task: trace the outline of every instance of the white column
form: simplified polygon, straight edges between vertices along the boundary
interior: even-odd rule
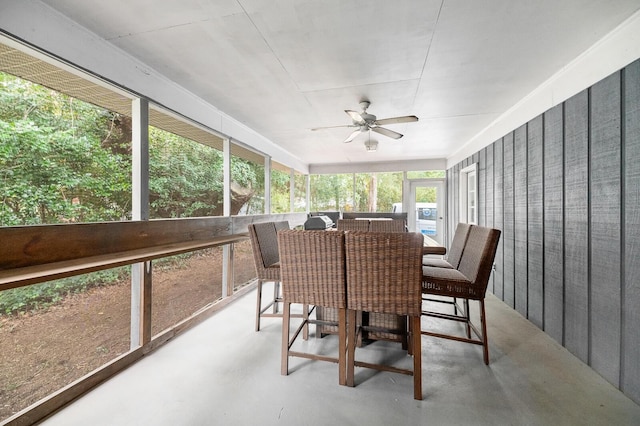
[[[231,215],[231,191],[230,187],[231,183],[231,140],[226,137],[223,141],[223,215],[227,217]],[[230,296],[233,292],[234,277],[233,270],[233,244],[228,244],[223,246],[222,294],[222,298]]]
[[[148,128],[149,124],[148,99],[134,99],[132,103],[132,220],[149,220],[149,151]],[[134,349],[151,341],[151,261],[131,265],[131,316],[130,347]]]
[[[292,167],[290,170],[290,213],[294,213],[295,211],[295,171]]]
[[[270,157],[265,156],[264,163],[264,184],[265,182],[264,189],[265,192],[264,197],[264,214],[271,214],[271,196],[270,191],[271,185],[270,181],[271,173],[271,161]]]
[[[306,177],[306,195],[305,199],[306,207],[306,213],[308,214],[310,211],[310,175],[308,174],[304,177]]]

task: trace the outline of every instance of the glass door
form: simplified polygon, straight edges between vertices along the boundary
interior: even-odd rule
[[[408,198],[407,203],[408,207],[407,211],[408,227],[411,232],[418,232],[429,237],[442,245],[444,242],[444,217],[446,217],[446,207],[444,193],[444,182],[431,180],[410,180],[409,185]]]

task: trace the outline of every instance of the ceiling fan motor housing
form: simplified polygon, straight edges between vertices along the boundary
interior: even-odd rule
[[[372,114],[369,114],[365,112],[364,111],[361,115],[365,123],[366,122],[368,124],[373,124],[376,120],[376,116]]]

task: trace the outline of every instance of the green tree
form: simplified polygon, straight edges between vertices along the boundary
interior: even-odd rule
[[[149,134],[150,138],[149,146],[150,158],[150,215],[155,218],[209,216],[222,215],[222,156],[220,151],[152,127]]]
[[[78,221],[115,220],[123,217],[128,210],[130,195],[130,159],[102,148],[102,136],[107,137],[106,124],[114,117],[112,113],[45,88],[0,72],[0,180],[3,190],[0,206],[0,224],[4,226]]]
[[[311,210],[316,211],[330,210],[343,211],[354,211],[353,188],[353,174],[338,174],[336,175],[312,175],[310,185],[310,196]]]
[[[271,209],[272,213],[288,213],[290,210],[290,174],[280,170],[272,169],[271,172]]]

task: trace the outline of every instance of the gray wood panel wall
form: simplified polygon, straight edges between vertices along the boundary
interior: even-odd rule
[[[526,229],[526,242],[527,262],[525,266],[527,270],[527,295],[528,307],[527,314],[530,321],[540,328],[543,328],[544,291],[543,282],[543,202],[543,164],[542,160],[543,154],[543,116],[538,116],[527,125],[527,194],[526,207],[527,212]]]
[[[521,313],[635,401],[640,404],[640,224],[640,59],[528,122],[447,171],[451,210],[449,228],[452,232],[458,220],[459,188],[458,175],[463,166],[478,162],[479,224],[502,229],[490,291]]]
[[[563,231],[564,223],[564,123],[563,118],[564,110],[562,103],[544,114],[543,168],[544,172],[543,195],[544,212],[543,217],[544,248],[543,271],[544,295],[544,330],[559,343],[563,344],[564,316],[564,235]]]
[[[494,227],[494,149],[494,145],[491,145],[485,148],[486,152],[486,170],[485,177],[486,181],[485,190],[485,226]],[[495,273],[491,275],[489,282],[488,287],[495,295]]]
[[[524,125],[515,130],[514,135],[513,151],[514,157],[513,172],[513,176],[514,230],[514,279],[515,285],[514,298],[516,310],[522,315],[527,317],[528,307],[528,276],[527,261],[528,257],[527,246],[527,195],[528,191],[527,184],[527,125]]]
[[[565,217],[564,224],[565,246],[565,296],[564,305],[565,317],[564,344],[566,348],[585,362],[588,362],[589,276],[589,233],[588,214],[589,210],[588,183],[588,156],[588,91],[585,90],[565,102],[565,159],[564,170]]]
[[[502,237],[500,238],[495,257],[495,269],[493,273],[494,287],[494,294],[498,297],[504,300],[504,205],[504,181],[503,177],[504,169],[504,157],[503,153],[504,143],[504,138],[502,138],[492,144],[494,151],[494,227],[503,231]]]
[[[515,226],[514,191],[514,165],[513,132],[503,137],[503,230],[502,234],[503,244],[504,270],[503,283],[503,300],[510,306],[515,308],[515,293],[516,289],[515,282]]]
[[[625,69],[623,73],[623,133],[623,185],[624,189],[623,208],[623,214],[624,218],[622,232],[623,240],[623,268],[624,274],[621,298],[623,308],[621,341],[621,389],[636,402],[640,402],[640,326],[640,180],[640,122],[640,62],[637,61]]]
[[[616,73],[591,87],[590,148],[590,250],[590,340],[590,364],[611,383],[618,385],[619,375],[619,362],[611,362],[620,359],[620,333],[610,333],[611,330],[620,330],[620,320],[621,306],[620,302],[621,236],[621,157],[620,111],[621,107],[620,74]]]

